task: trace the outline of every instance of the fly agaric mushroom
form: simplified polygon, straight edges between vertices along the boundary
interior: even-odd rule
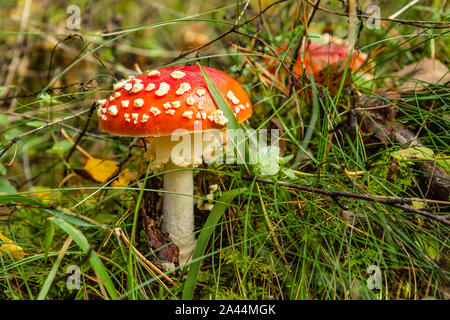
[[[295,65],[294,66],[293,71],[299,75],[303,75],[303,70],[310,74],[315,74],[327,68],[335,63],[341,62],[345,63],[349,53],[349,47],[345,40],[332,37],[325,33],[321,38],[322,43],[308,42],[301,48]],[[353,49],[349,64],[350,70],[355,70],[361,66],[362,66],[368,55]],[[266,57],[263,62],[269,72],[274,73],[279,65],[278,57]],[[281,54],[288,49],[284,43],[281,47],[275,48],[276,54]],[[292,60],[288,57],[284,60],[289,64]],[[282,68],[280,72],[284,72]]]
[[[212,129],[224,129],[228,120],[218,108],[209,91],[199,66],[187,66],[183,67],[167,67],[151,71],[133,78],[121,81],[114,85],[114,93],[107,99],[99,101],[100,105],[98,111],[100,129],[111,134],[139,137],[152,137],[151,149],[155,155],[154,163],[158,166],[164,164],[166,170],[179,169],[164,174],[163,223],[163,231],[168,232],[170,237],[179,248],[179,264],[182,265],[189,261],[195,246],[193,188],[193,171],[185,167],[196,165],[199,155],[194,151],[194,159],[174,159],[172,155],[175,144],[171,136],[181,129],[191,137],[201,131]],[[228,102],[239,123],[250,117],[252,109],[249,97],[239,83],[222,71],[207,67],[201,67]],[[172,265],[166,264],[166,269],[170,269]]]
[[[293,71],[300,75],[303,75],[303,69],[305,69],[307,73],[314,74],[326,69],[333,64],[341,62],[345,63],[349,53],[349,46],[342,40],[337,39],[324,44],[319,44],[312,42],[308,42],[299,55],[297,59],[297,65],[295,65]],[[355,70],[362,65],[366,58],[365,54],[352,50],[352,55],[350,58],[349,67],[351,70]],[[304,61],[301,59],[303,55]]]

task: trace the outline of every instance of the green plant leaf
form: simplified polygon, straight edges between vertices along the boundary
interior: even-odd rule
[[[61,140],[56,142],[55,143],[51,149],[47,150],[48,153],[63,153],[68,150],[71,149],[72,145],[69,141],[65,140]]]
[[[192,257],[192,261],[189,265],[190,269],[185,283],[182,298],[184,300],[190,300],[193,298],[193,294],[197,280],[199,271],[204,253],[214,230],[230,203],[237,195],[245,191],[247,188],[242,188],[238,189],[234,189],[223,193],[223,194],[215,205],[208,217],[202,230],[199,235]]]
[[[4,195],[0,194],[0,203],[8,203],[12,202],[21,203],[25,203],[39,206],[43,206],[43,203],[42,203],[38,201],[33,198],[19,195],[11,194],[6,194]]]
[[[47,220],[47,224],[44,241],[44,259],[45,263],[47,262],[48,254],[49,251],[52,243],[53,242],[54,232],[55,231],[54,224]]]
[[[115,289],[112,281],[108,274],[106,269],[103,264],[98,255],[92,250],[90,253],[88,260],[97,273],[104,286],[108,293],[111,299],[116,300],[120,299]],[[73,238],[73,239],[80,247],[85,254],[89,253],[91,247],[88,241],[82,232],[77,229],[62,219],[58,217],[53,217],[48,219],[62,229]]]
[[[229,129],[236,130],[240,128],[240,125],[230,106],[223,95],[211,80],[207,74],[200,65],[198,65],[201,71],[207,85],[209,91],[218,108],[222,111],[224,116],[229,120],[226,124],[227,130]],[[248,159],[250,152],[246,139],[243,141],[235,141],[237,147],[240,151],[240,144],[243,143],[245,144],[245,154],[241,156],[245,159]],[[248,173],[242,165],[240,165],[240,169],[242,173]],[[253,172],[253,165],[247,164],[248,169]]]
[[[63,257],[58,255],[58,256],[49,273],[41,289],[37,298],[37,300],[44,300],[46,297],[50,289],[54,279],[56,275],[56,273],[60,265],[63,258]],[[49,224],[51,224],[50,221]]]
[[[228,129],[237,129],[240,127],[238,121],[229,105],[224,97],[215,85],[210,79],[206,72],[202,68],[199,64],[199,67],[206,82],[209,91],[213,99],[217,105],[220,111],[222,111],[224,116],[229,120],[226,125]]]
[[[32,127],[36,127],[34,128],[40,127],[46,124],[46,122],[37,120],[33,120],[35,121],[30,121],[26,122],[26,125]]]
[[[434,159],[434,152],[430,149],[426,147],[422,146],[413,146],[415,147],[411,147],[397,151],[393,152],[391,152],[391,156],[395,159],[401,161],[406,161],[412,159],[424,160],[428,160],[433,161]]]
[[[11,194],[13,194],[17,192],[15,188],[11,185],[7,179],[0,179],[0,195]]]
[[[95,227],[95,225],[88,223],[78,218],[64,213],[58,210],[54,209],[50,209],[44,208],[43,210],[49,213],[62,219],[67,222],[78,226],[87,227]]]

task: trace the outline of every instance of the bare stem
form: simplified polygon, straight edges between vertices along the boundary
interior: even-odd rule
[[[279,181],[273,181],[268,179],[252,177],[253,176],[242,176],[242,179],[250,181],[255,181],[266,184],[272,184],[300,190],[305,192],[321,194],[331,197],[341,208],[348,210],[348,207],[341,202],[339,198],[350,198],[363,200],[371,202],[378,202],[399,208],[407,212],[411,212],[435,220],[450,226],[449,215],[439,215],[426,212],[422,210],[419,210],[409,206],[403,205],[406,203],[410,203],[415,199],[409,198],[392,198],[359,194],[342,191],[332,191],[295,184]]]

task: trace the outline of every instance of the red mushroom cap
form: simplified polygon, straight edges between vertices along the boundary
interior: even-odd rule
[[[169,136],[176,130],[181,128],[193,133],[200,124],[202,131],[214,128],[223,128],[228,120],[218,108],[208,89],[199,66],[185,66],[183,67],[167,67],[151,71],[136,77],[121,81],[114,85],[115,92],[110,95],[108,99],[99,101],[100,105],[98,110],[100,130],[117,135],[150,137]],[[238,121],[242,122],[251,116],[252,110],[250,99],[239,83],[231,77],[219,70],[202,66],[203,70],[229,103]]]
[[[337,62],[345,62],[349,54],[349,50],[347,46],[343,44],[331,42],[324,44],[319,44],[311,42],[307,44],[306,48],[304,50],[304,63],[302,60],[300,54],[297,60],[297,64],[305,69],[309,74],[314,74]],[[353,50],[352,57],[350,58],[349,67],[353,71],[364,62],[365,58],[355,50]],[[295,65],[293,71],[300,75],[303,75],[303,69]]]

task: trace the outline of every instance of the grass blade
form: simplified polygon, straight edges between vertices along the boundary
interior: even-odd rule
[[[223,215],[229,204],[236,196],[246,190],[246,188],[240,188],[224,192],[218,201],[212,210],[202,230],[199,235],[193,254],[192,260],[193,262],[189,265],[190,269],[185,283],[182,298],[184,300],[190,300],[193,298],[193,294],[203,256],[212,234],[220,219]]]
[[[54,279],[57,271],[63,258],[65,253],[70,245],[72,241],[72,237],[69,236],[65,242],[60,252],[47,277],[37,298],[37,300],[45,300],[46,297],[50,289]],[[48,223],[52,225],[54,224],[50,223]]]
[[[118,300],[119,298],[115,289],[113,283],[106,270],[103,264],[97,254],[92,250],[88,260],[97,273],[105,287],[111,299]],[[72,237],[73,239],[80,247],[85,254],[89,253],[91,247],[88,241],[81,231],[80,231],[62,219],[58,217],[53,217],[48,219],[54,223]]]

